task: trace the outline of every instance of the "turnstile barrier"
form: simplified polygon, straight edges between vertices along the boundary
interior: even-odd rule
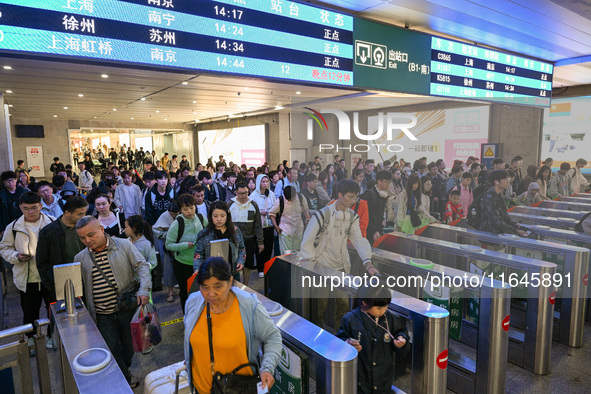
[[[394,291],[390,308],[413,323],[410,333],[412,340],[412,367],[411,384],[413,393],[444,393],[449,386],[447,378],[448,364],[447,356],[448,346],[448,329],[449,313],[444,309],[398,292]],[[289,255],[279,256],[268,263],[265,275],[266,291],[268,297],[306,319],[311,321],[314,310],[314,300],[311,287],[303,285],[305,277],[319,277],[342,276],[351,280],[339,283],[338,289],[346,294],[350,299],[356,295],[357,287],[351,285],[353,276],[345,274],[300,258],[295,252]],[[329,391],[333,393],[341,393],[338,391]]]
[[[378,248],[413,257],[425,258],[446,266],[499,278],[506,283],[514,284],[515,281],[507,278],[527,278],[551,276],[556,272],[556,264],[484,249],[473,245],[464,245],[403,233],[390,233],[382,237],[378,242]],[[550,372],[550,362],[554,303],[554,286],[544,287],[522,286],[518,283],[512,287],[513,305],[516,299],[523,299],[525,319],[511,322],[509,356],[509,361],[537,374],[546,374]]]
[[[572,347],[583,347],[584,316],[587,305],[588,290],[585,282],[589,272],[589,261],[590,253],[589,249],[546,241],[526,238],[508,234],[497,234],[476,230],[439,224],[431,224],[420,234],[423,236],[461,244],[480,244],[485,243],[503,246],[505,253],[551,262],[557,264],[557,273],[563,277],[563,283],[557,290],[555,301],[555,313],[558,317],[555,321],[553,332],[554,339]]]
[[[540,216],[511,212],[510,211],[509,215],[512,220],[518,223],[526,225],[528,227],[531,225],[539,225],[548,226],[554,228],[569,230],[573,230],[578,221],[577,219],[561,217]]]
[[[591,210],[591,206],[587,203],[576,203],[558,200],[550,200],[546,201],[542,201],[534,205],[540,208],[548,208],[562,210],[583,211],[587,211]]]
[[[538,216],[554,217],[576,219],[577,222],[587,213],[583,211],[572,211],[555,209],[547,208],[543,208],[527,206],[517,206],[509,209],[508,210],[509,213],[515,213]]]

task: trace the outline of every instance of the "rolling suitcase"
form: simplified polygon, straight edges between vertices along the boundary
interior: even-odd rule
[[[189,394],[191,391],[188,382],[186,368],[183,361],[179,362],[152,372],[145,377],[144,386],[144,394]]]

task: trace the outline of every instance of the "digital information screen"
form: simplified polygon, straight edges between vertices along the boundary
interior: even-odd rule
[[[335,12],[291,1],[281,0],[29,0],[0,0],[0,50],[5,50],[76,57],[187,69],[238,74],[349,86],[353,86],[352,45],[353,17]]]
[[[354,22],[354,64],[355,86],[372,89],[396,91],[428,95],[480,100],[545,107],[550,106],[553,70],[553,65],[535,60],[474,46],[421,33],[356,18]]]
[[[431,37],[431,73],[430,94],[434,95],[464,98],[482,99],[492,101],[548,107],[550,103],[552,87],[553,65],[538,61],[445,39],[436,37]]]

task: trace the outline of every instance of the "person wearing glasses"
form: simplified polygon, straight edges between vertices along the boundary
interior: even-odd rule
[[[236,197],[232,198],[229,204],[229,211],[233,221],[240,230],[243,236],[246,250],[246,258],[244,268],[244,276],[243,283],[248,286],[251,271],[256,269],[255,257],[257,253],[262,253],[264,249],[264,241],[262,224],[260,210],[257,204],[249,198],[249,190],[245,182],[240,182],[236,184]]]
[[[23,324],[31,324],[40,317],[39,312],[43,300],[48,311],[51,299],[49,290],[41,285],[41,279],[36,264],[36,249],[40,230],[51,223],[53,219],[41,211],[41,197],[37,194],[29,191],[19,197],[19,207],[23,215],[8,225],[0,244],[0,256],[13,266],[13,281],[19,291],[21,308],[23,313]],[[53,343],[50,330],[46,339],[46,348],[53,348]],[[29,347],[33,345],[33,333],[27,333]]]

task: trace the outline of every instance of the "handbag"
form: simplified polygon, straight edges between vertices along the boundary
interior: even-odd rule
[[[420,226],[422,222],[416,210],[412,209],[410,211],[410,215],[411,223],[413,227],[418,227]]]
[[[116,284],[115,284],[105,275],[103,271],[100,267],[96,262],[95,258],[92,252],[89,251],[89,254],[93,263],[93,264],[110,287],[114,290],[117,295],[117,302],[119,311],[125,311],[134,310],[138,307],[137,300],[137,293],[139,289],[140,284],[135,280],[126,288],[119,292]]]
[[[215,365],[212,338],[212,328],[210,310],[210,306],[207,302],[207,309],[206,313],[208,329],[208,335],[210,355],[210,363],[212,375],[212,385],[211,394],[257,394],[257,384],[261,381],[258,369],[258,365],[254,363],[247,363],[240,365],[231,372],[227,374],[222,374],[219,372],[215,372]],[[240,369],[251,367],[255,368],[256,373],[252,376],[235,375]]]

